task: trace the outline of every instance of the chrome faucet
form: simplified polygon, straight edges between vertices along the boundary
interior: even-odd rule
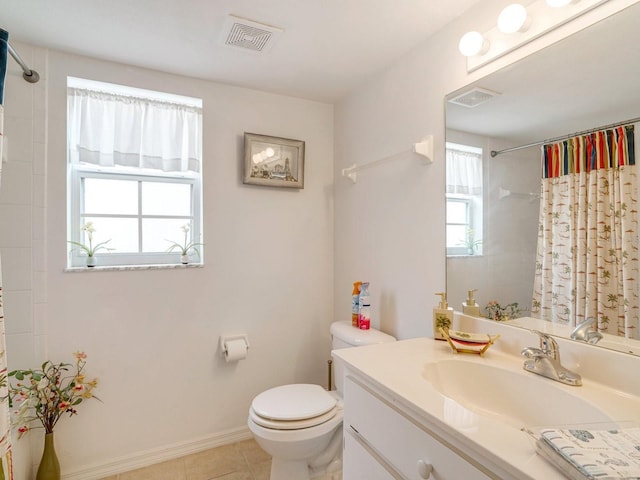
[[[604,337],[602,334],[596,330],[591,329],[592,326],[597,326],[597,319],[594,317],[590,317],[585,320],[577,325],[570,335],[570,338],[576,340],[586,342],[591,344],[595,344]]]
[[[582,386],[582,381],[580,375],[567,369],[561,365],[559,347],[556,341],[548,335],[538,331],[533,330],[540,338],[540,348],[530,347],[524,348],[520,354],[528,358],[524,363],[523,368],[528,371],[554,380],[568,385],[577,386]]]

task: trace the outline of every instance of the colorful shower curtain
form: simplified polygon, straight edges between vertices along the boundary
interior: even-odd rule
[[[532,307],[532,315],[550,321],[573,326],[589,317],[597,317],[599,331],[639,339],[638,258],[638,191],[636,173],[634,143],[634,126],[630,125],[594,133],[543,146],[543,177],[542,181],[535,283]]]
[[[0,263],[0,458],[1,462],[0,469],[0,480],[5,479],[13,480],[13,474],[11,452],[10,419],[9,414],[8,394],[7,381],[7,364],[6,353],[5,332],[3,308],[1,262]],[[8,47],[8,33],[0,28],[0,176],[2,163],[3,116],[4,83],[6,71]]]

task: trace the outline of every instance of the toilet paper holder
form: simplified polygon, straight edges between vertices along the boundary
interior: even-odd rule
[[[236,334],[232,335],[221,336],[219,340],[221,354],[224,358],[227,352],[227,348],[226,343],[235,340],[243,339],[246,345],[247,351],[250,346],[248,339],[248,334]]]

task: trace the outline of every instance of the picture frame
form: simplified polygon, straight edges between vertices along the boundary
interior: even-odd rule
[[[305,141],[270,136],[244,132],[244,168],[243,183],[253,185],[304,189]]]

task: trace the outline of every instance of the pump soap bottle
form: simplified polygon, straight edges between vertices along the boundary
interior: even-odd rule
[[[445,331],[452,327],[453,319],[453,308],[448,306],[445,292],[435,293],[441,296],[441,300],[437,308],[434,308],[433,313],[433,331],[434,339],[439,340],[446,340],[439,329],[441,328]]]
[[[463,309],[463,313],[472,316],[479,317],[481,316],[480,312],[480,308],[474,298],[474,293],[478,289],[468,290],[468,297],[466,301],[462,303]]]

